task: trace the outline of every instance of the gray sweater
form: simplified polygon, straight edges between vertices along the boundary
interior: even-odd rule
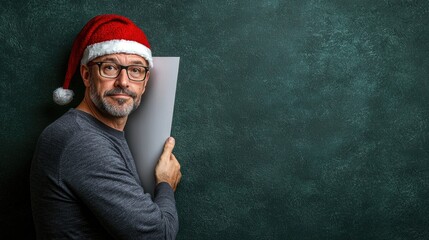
[[[175,205],[174,192],[167,182],[156,185],[153,202],[149,194],[145,194],[138,177],[135,165],[123,133],[105,125],[86,113],[72,109],[45,129],[39,138],[32,163],[30,176],[31,200],[34,221],[38,239],[174,239],[178,231],[178,218]]]

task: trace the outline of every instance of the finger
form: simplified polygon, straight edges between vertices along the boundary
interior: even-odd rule
[[[178,185],[181,180],[182,176],[181,172],[180,171],[175,182],[175,187],[176,189]]]
[[[170,160],[175,167],[179,170],[180,170],[181,166],[177,159],[176,158],[173,153],[171,153]]]
[[[164,146],[164,150],[162,154],[163,155],[168,155],[166,156],[170,155],[173,150],[175,145],[175,141],[173,137],[169,137],[166,141]]]
[[[180,171],[179,174],[177,181],[177,185],[179,183],[182,177],[182,173]]]

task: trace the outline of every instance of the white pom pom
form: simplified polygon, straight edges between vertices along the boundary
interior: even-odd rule
[[[59,88],[57,88],[53,93],[53,101],[59,105],[65,105],[71,102],[73,98],[74,94],[74,92],[73,91],[69,89],[65,89],[61,87]]]

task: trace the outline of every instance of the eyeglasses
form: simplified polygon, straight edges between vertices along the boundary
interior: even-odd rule
[[[125,69],[127,73],[128,78],[133,81],[140,82],[144,81],[149,70],[149,68],[145,66],[141,65],[131,65],[125,66],[121,65],[111,62],[91,62],[87,64],[89,65],[88,66],[98,65],[99,69],[99,72],[100,76],[113,79],[118,77],[123,68],[124,69]]]

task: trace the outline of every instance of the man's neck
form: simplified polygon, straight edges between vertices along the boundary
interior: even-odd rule
[[[84,112],[88,113],[106,125],[117,130],[122,131],[123,131],[124,128],[127,120],[127,117],[117,117],[107,116],[98,110],[98,109],[90,99],[86,94],[83,100],[78,106],[76,109],[80,110]]]

